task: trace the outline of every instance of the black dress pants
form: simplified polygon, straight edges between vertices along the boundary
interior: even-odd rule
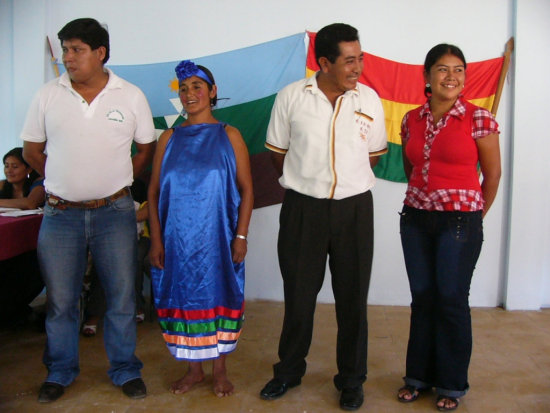
[[[281,210],[278,249],[279,262],[284,284],[285,314],[279,346],[280,362],[274,365],[274,376],[286,380],[294,380],[302,377],[306,370],[306,358],[311,343],[316,300],[323,283],[328,255],[338,328],[337,343],[337,360],[338,374],[333,378],[337,389],[361,385],[366,379],[367,367],[367,346],[368,332],[366,304],[372,264],[373,246],[373,206],[371,191],[340,200],[316,199],[287,189]]]

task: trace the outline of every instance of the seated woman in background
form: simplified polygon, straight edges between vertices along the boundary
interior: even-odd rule
[[[27,210],[36,208],[43,205],[45,201],[45,191],[43,185],[43,180],[23,159],[21,147],[16,147],[4,155],[3,159],[5,179],[0,181],[0,207],[5,207],[22,209]]]
[[[22,326],[30,319],[33,312],[29,305],[42,290],[44,286],[40,273],[37,258],[36,249],[0,262],[0,327],[16,328]],[[22,147],[11,149],[3,158],[5,179],[0,181],[0,207],[4,207],[24,209],[35,209],[44,204],[45,193],[41,178],[24,160],[22,156]]]

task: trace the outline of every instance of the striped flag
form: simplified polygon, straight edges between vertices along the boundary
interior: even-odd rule
[[[218,103],[213,113],[216,118],[239,129],[247,145],[250,154],[255,198],[254,209],[282,202],[283,192],[264,144],[272,106],[277,92],[285,86],[303,77],[305,64],[305,37],[303,32],[295,35],[244,48],[199,58],[182,56],[182,60],[189,59],[211,70],[218,86]],[[174,69],[179,61],[148,65],[112,67],[114,72],[141,88],[147,97],[153,113],[155,126],[159,134],[165,129],[178,125],[184,120],[180,114],[182,107],[178,97],[178,84]]]
[[[299,33],[291,36],[240,49],[203,57],[182,56],[180,60],[189,59],[210,69],[214,76],[218,89],[218,103],[213,113],[216,118],[239,129],[247,145],[250,154],[255,198],[255,208],[276,204],[282,201],[283,190],[278,183],[278,178],[270,160],[268,150],[264,147],[266,133],[274,100],[278,91],[288,84],[303,78],[306,58],[306,33]],[[108,65],[117,75],[139,87],[145,94],[151,107],[158,136],[165,129],[179,125],[183,120],[181,113],[182,106],[178,96],[178,83],[174,69],[179,61],[137,65]],[[63,66],[59,65],[60,70],[64,70]]]
[[[283,191],[270,161],[269,152],[264,146],[272,105],[279,90],[304,76],[313,74],[318,68],[314,53],[315,32],[297,34],[257,45],[213,55],[196,58],[183,55],[181,60],[189,59],[210,69],[216,79],[219,100],[213,114],[216,118],[238,128],[241,132],[250,152],[256,209],[282,202]],[[364,53],[364,71],[359,81],[373,88],[379,95],[384,107],[388,137],[388,153],[382,156],[374,171],[377,177],[395,182],[406,182],[401,159],[400,123],[406,112],[424,103],[422,70],[424,66],[400,63]],[[180,114],[182,107],[178,97],[178,85],[174,70],[179,61],[137,65],[108,65],[116,74],[136,85],[145,93],[151,107],[158,136],[165,129],[179,125],[183,120]],[[491,109],[503,61],[503,57],[479,62],[468,63],[465,97],[473,103]],[[65,69],[59,64],[59,70]]]
[[[382,156],[374,169],[375,175],[379,178],[397,182],[407,182],[402,165],[402,151],[400,133],[401,121],[406,112],[425,103],[423,75],[423,65],[413,65],[393,61],[370,54],[364,52],[364,69],[359,81],[372,88],[379,94],[384,108],[386,125],[388,137],[388,153]],[[501,57],[477,62],[472,62],[467,64],[465,87],[463,93],[466,99],[472,103],[490,110],[495,96],[504,58]],[[306,70],[308,77],[320,68],[315,60],[314,43],[316,33],[308,32],[309,42],[306,65]]]

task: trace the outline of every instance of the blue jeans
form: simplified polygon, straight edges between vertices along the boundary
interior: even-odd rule
[[[130,380],[140,377],[141,361],[134,355],[136,344],[135,302],[136,244],[137,240],[135,212],[132,197],[128,195],[97,209],[56,208],[46,205],[38,241],[38,254],[42,273],[47,291],[47,309],[46,326],[47,340],[43,361],[48,370],[47,381],[67,386],[79,375],[79,300],[87,263],[87,253],[88,247],[96,264],[98,276],[105,292],[107,309],[104,320],[104,343],[110,363],[109,376],[115,385],[121,385]],[[89,353],[89,357],[97,356]]]
[[[401,239],[412,298],[410,333],[407,354],[405,383],[421,388],[435,387],[438,394],[451,397],[462,397],[469,388],[467,374],[472,348],[472,334],[470,310],[468,300],[471,280],[476,263],[480,253],[483,240],[483,232],[481,212],[448,212],[426,211],[404,206],[400,220]]]

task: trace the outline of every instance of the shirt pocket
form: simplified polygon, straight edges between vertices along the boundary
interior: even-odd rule
[[[373,126],[374,119],[369,115],[359,111],[354,112],[355,131],[357,135],[358,142],[361,144],[368,144],[369,134]]]

